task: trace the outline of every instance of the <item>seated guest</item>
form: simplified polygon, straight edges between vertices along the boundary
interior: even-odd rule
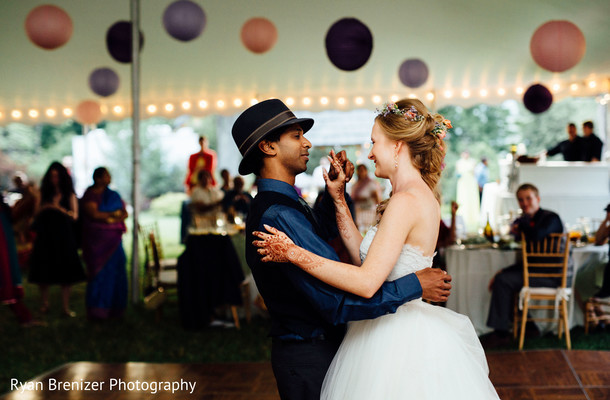
[[[582,161],[583,155],[582,156],[583,148],[583,141],[581,137],[577,135],[577,129],[575,123],[569,123],[567,126],[568,139],[561,142],[546,152],[547,156],[552,156],[561,153],[565,161]]]
[[[498,272],[490,282],[489,287],[492,292],[491,303],[487,322],[488,326],[494,329],[494,333],[483,339],[484,345],[507,344],[510,339],[509,330],[512,326],[513,313],[515,296],[519,293],[524,284],[522,263],[517,263]],[[521,185],[517,191],[516,196],[523,215],[515,220],[512,226],[511,231],[517,240],[521,240],[521,234],[524,234],[526,241],[540,241],[550,234],[563,232],[563,224],[559,216],[554,212],[540,208],[540,199],[538,190],[534,185],[526,183]],[[538,278],[529,280],[532,286],[544,286],[555,287],[559,284],[556,278]],[[530,328],[535,327],[530,324]]]
[[[232,187],[231,180],[230,172],[226,169],[222,169],[220,172],[221,177],[222,181],[222,184],[220,188],[225,194],[225,196],[228,191],[230,191]]]
[[[595,244],[599,246],[603,245],[607,240],[610,236],[610,204],[605,208],[606,213],[606,217],[603,222],[599,226],[595,236]],[[610,297],[610,259],[605,268],[604,273],[603,283],[601,289],[593,296],[600,298]]]
[[[224,193],[219,189],[215,188],[213,185],[212,177],[209,171],[205,170],[201,170],[198,174],[197,179],[197,185],[192,189],[191,196],[191,203],[192,221],[195,227],[203,227],[203,228],[215,226],[216,216],[221,209],[221,203],[224,197]]]
[[[253,199],[251,195],[246,191],[244,189],[244,179],[240,176],[236,176],[233,181],[233,188],[227,192],[223,200],[223,210],[227,213],[241,213],[246,217],[250,209],[250,205]]]
[[[583,123],[583,161],[600,161],[602,152],[603,143],[598,136],[593,133],[594,126],[592,121],[587,121]]]

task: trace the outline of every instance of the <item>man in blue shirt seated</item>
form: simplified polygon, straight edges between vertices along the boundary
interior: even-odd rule
[[[258,194],[252,203],[246,224],[246,258],[257,285],[271,316],[272,365],[281,399],[319,399],[322,383],[331,361],[343,337],[346,322],[353,320],[372,319],[394,311],[405,302],[422,297],[431,301],[446,301],[450,288],[450,276],[438,269],[426,269],[391,282],[386,282],[372,298],[366,299],[347,293],[323,283],[292,264],[262,263],[253,242],[255,238],[251,232],[263,230],[263,223],[278,228],[284,232],[298,245],[323,257],[339,261],[338,255],[327,242],[338,235],[332,198],[326,193],[314,211],[297,193],[294,186],[296,176],[306,170],[311,144],[303,135],[312,127],[314,121],[309,118],[297,118],[280,100],[272,99],[256,104],[242,113],[233,126],[233,138],[243,158],[239,167],[239,174],[255,173],[258,178]],[[353,166],[341,151],[343,167],[350,178],[353,173]]]

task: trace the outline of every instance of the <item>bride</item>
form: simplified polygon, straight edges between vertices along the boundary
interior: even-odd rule
[[[363,238],[354,223],[344,197],[345,179],[325,179],[335,204],[337,224],[353,265],[327,260],[297,246],[282,232],[265,224],[270,233],[254,232],[262,240],[254,241],[264,261],[291,262],[317,278],[340,289],[364,297],[371,297],[385,281],[393,281],[409,273],[431,266],[439,228],[440,210],[437,186],[441,173],[445,151],[443,139],[451,123],[438,114],[431,114],[419,100],[407,99],[385,105],[378,113],[371,134],[372,146],[368,158],[375,162],[375,176],[391,180],[392,196],[378,206],[378,222]],[[420,299],[404,304],[394,313],[371,320],[349,322],[347,333],[326,375],[322,390],[322,399],[368,400],[373,399],[499,399],[488,377],[488,368],[484,352],[469,318],[444,308],[430,305]],[[343,172],[332,152],[331,167],[342,177]]]

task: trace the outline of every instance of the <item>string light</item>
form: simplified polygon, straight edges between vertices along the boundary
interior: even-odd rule
[[[113,112],[118,115],[122,114],[124,110],[123,106],[117,105],[113,107]],[[172,108],[173,110],[173,106],[172,104]]]
[[[355,104],[360,105],[361,105],[365,102],[364,101],[363,97],[359,97],[361,96],[355,98]]]
[[[308,97],[303,98],[303,101],[302,101],[305,106],[309,106],[311,103],[311,99]]]
[[[17,110],[13,110],[11,113],[12,118],[15,119],[19,119],[23,116],[22,115],[21,111]]]
[[[524,92],[524,88],[522,87],[518,87],[515,89],[515,93],[519,95],[523,94]]]
[[[414,93],[410,93],[408,96],[408,98],[412,99],[416,99],[417,98],[415,94]]]
[[[372,98],[373,103],[376,104],[380,104],[381,102],[381,96],[377,95],[374,95]]]
[[[286,100],[286,104],[289,106],[293,106],[295,102],[294,98],[290,97],[289,96]]]
[[[255,98],[253,98],[250,100],[250,104],[251,106],[257,104],[258,102],[259,101]]]
[[[450,90],[445,90],[444,93],[445,98],[449,98],[448,99],[452,97],[453,95],[452,91]]]
[[[72,116],[73,112],[71,108],[64,108],[62,111],[63,115],[67,117],[68,117]]]
[[[323,105],[328,105],[329,101],[328,97],[324,97],[326,96],[320,98],[320,103]]]
[[[506,90],[503,88],[499,88],[497,92],[499,96],[504,96],[506,94]]]
[[[390,99],[391,99],[392,102],[395,102],[399,100],[399,96],[395,95],[392,95]]]
[[[433,92],[429,92],[426,94],[426,98],[429,102],[430,101],[434,100],[435,96]]]
[[[241,99],[240,98],[236,98],[233,102],[233,105],[236,107],[241,107],[243,103]]]
[[[558,83],[556,83],[552,85],[552,89],[554,92],[558,92],[561,88],[561,85]]]
[[[168,112],[172,112],[174,109],[174,105],[170,103],[167,103],[166,105],[165,103],[164,110]]]
[[[158,108],[154,105],[152,104],[147,106],[147,110],[149,114],[153,114],[156,113],[157,109]]]
[[[34,109],[30,109],[28,113],[28,114],[30,117],[35,119],[38,118],[39,114],[39,112],[38,111]]]
[[[593,89],[594,88],[597,86],[597,82],[595,81],[590,81],[588,84],[589,88]]]
[[[52,118],[56,116],[56,111],[54,109],[50,108],[45,111],[46,116]]]
[[[0,113],[0,118],[1,120],[4,116],[4,115],[1,111]]]
[[[488,93],[487,89],[481,89],[479,93],[481,97],[487,97]]]
[[[463,92],[461,93],[463,98],[469,98],[470,96],[470,91],[465,89],[461,91]]]
[[[217,108],[221,109],[225,107],[225,102],[223,100],[219,100],[216,102]]]
[[[340,97],[337,99],[337,103],[342,106],[346,104],[346,99],[344,97]]]
[[[205,100],[200,100],[198,103],[199,108],[204,109],[206,109],[208,106],[208,102]]]
[[[187,110],[191,109],[191,103],[188,101],[184,101],[181,103],[181,107],[185,110]]]
[[[574,92],[574,91],[578,90],[578,84],[574,83],[570,85],[570,90]]]

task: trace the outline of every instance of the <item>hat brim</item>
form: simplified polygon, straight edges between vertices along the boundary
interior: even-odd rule
[[[296,119],[291,119],[280,125],[271,130],[260,137],[250,148],[246,150],[242,160],[239,165],[238,171],[240,175],[247,175],[254,172],[252,169],[252,163],[251,156],[256,148],[259,142],[271,134],[284,129],[292,125],[299,124],[303,130],[303,134],[304,133],[308,132],[312,127],[314,123],[314,120],[310,118],[294,118]]]

